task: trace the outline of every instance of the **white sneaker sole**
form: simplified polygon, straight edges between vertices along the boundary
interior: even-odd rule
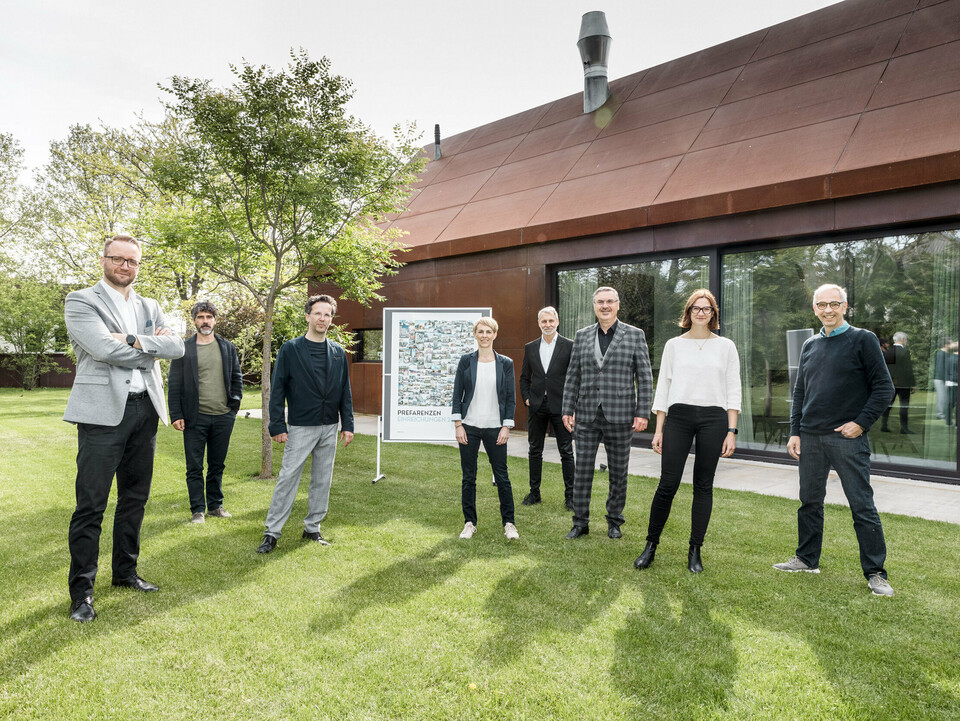
[[[790,569],[780,568],[776,565],[774,565],[773,568],[781,572],[792,573],[804,572],[806,573],[817,574],[821,573],[819,568],[807,569]]]

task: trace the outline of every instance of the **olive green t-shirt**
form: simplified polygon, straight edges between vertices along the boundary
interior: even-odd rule
[[[219,343],[215,342],[204,345],[197,343],[197,356],[199,387],[198,409],[200,413],[208,415],[222,415],[232,411],[227,404],[227,396],[224,383],[223,366]]]

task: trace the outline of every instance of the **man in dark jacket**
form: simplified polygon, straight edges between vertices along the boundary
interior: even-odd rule
[[[354,420],[349,372],[345,349],[325,336],[336,313],[337,301],[329,295],[310,296],[305,305],[305,317],[309,327],[306,334],[285,343],[279,351],[273,373],[269,412],[269,431],[274,441],[286,444],[281,469],[267,516],[265,536],[256,552],[269,553],[274,549],[294,504],[302,472],[308,458],[312,456],[311,477],[308,496],[308,512],[302,539],[330,546],[320,533],[319,525],[327,513],[337,442],[338,420],[344,445],[349,445],[354,435]],[[284,418],[285,403],[289,417]]]
[[[205,523],[204,512],[213,517],[230,518],[231,514],[223,507],[222,478],[231,435],[242,396],[242,374],[236,347],[229,341],[214,333],[218,312],[213,303],[203,301],[194,304],[191,314],[197,333],[185,342],[185,355],[171,363],[168,381],[168,401],[173,428],[183,432],[186,467],[186,481],[192,514],[191,523]],[[205,453],[207,458],[207,477],[204,486],[203,467]]]
[[[893,334],[893,345],[884,351],[883,355],[895,388],[895,392],[900,404],[899,415],[901,434],[916,434],[909,427],[908,416],[910,395],[916,384],[914,371],[910,354],[907,348],[907,334],[901,331]],[[881,423],[881,431],[889,432],[889,416],[892,405],[892,401],[883,412]]]
[[[521,395],[528,412],[527,419],[530,492],[523,500],[523,506],[541,503],[542,457],[548,423],[552,426],[561,458],[561,467],[565,490],[564,497],[567,510],[573,510],[572,496],[575,467],[572,435],[563,424],[561,415],[564,384],[573,346],[573,341],[559,335],[557,331],[559,321],[557,311],[549,305],[538,312],[538,323],[542,333],[541,337],[526,344],[519,383]]]

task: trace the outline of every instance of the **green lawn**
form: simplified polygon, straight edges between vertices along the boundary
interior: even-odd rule
[[[603,535],[604,478],[600,477],[593,507],[595,534],[574,543],[564,540],[571,519],[560,507],[559,470],[550,468],[543,507],[517,507],[518,543],[503,539],[494,490],[487,482],[479,488],[479,534],[470,542],[460,541],[459,462],[454,448],[390,443],[383,449],[384,480],[374,486],[375,440],[362,436],[338,456],[329,516],[322,526],[334,547],[300,544],[305,488],[275,553],[256,555],[273,484],[252,478],[259,467],[259,424],[238,420],[225,478],[226,505],[235,518],[190,526],[180,435],[168,427],[160,430],[154,486],[143,528],[141,574],[162,587],[157,595],[110,587],[111,506],[107,511],[96,594],[97,621],[83,625],[68,621],[66,531],[73,506],[76,430],[60,420],[67,392],[1,390],[0,406],[0,552],[5,604],[0,620],[0,717],[22,719],[765,719],[960,719],[960,526],[885,514],[893,599],[872,597],[862,578],[848,510],[828,507],[822,575],[776,573],[770,566],[793,553],[796,502],[719,490],[704,552],[705,573],[694,577],[685,568],[691,489],[682,488],[653,568],[637,573],[631,563],[641,549],[654,480],[632,478],[622,542]],[[518,501],[527,480],[525,460],[509,459]]]

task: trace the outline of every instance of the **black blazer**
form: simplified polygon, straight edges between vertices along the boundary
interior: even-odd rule
[[[544,371],[540,357],[540,347],[542,337],[530,342],[525,345],[519,385],[522,399],[529,402],[529,412],[537,412],[546,398],[548,411],[552,414],[561,414],[564,383],[573,347],[573,341],[558,334],[554,342],[556,344],[548,371]]]
[[[472,400],[478,375],[478,350],[462,355],[455,374],[452,405],[452,421],[461,420],[467,413],[469,405]],[[514,427],[515,399],[515,381],[513,360],[494,351],[496,368],[496,386],[501,425],[510,428]]]
[[[196,422],[199,411],[199,385],[196,335],[184,341],[185,354],[181,357],[172,361],[168,378],[168,402],[171,421],[183,419],[188,427]],[[231,342],[215,333],[215,338],[220,348],[223,367],[223,375],[228,407],[236,413],[239,409],[243,391],[242,376],[237,350]]]
[[[330,425],[339,422],[342,431],[354,433],[354,421],[349,366],[344,348],[327,337],[327,366],[325,387],[321,387],[315,372],[308,345],[305,335],[286,341],[281,347],[274,366],[269,407],[269,432],[272,437],[288,432],[288,425],[301,426]],[[286,418],[284,411],[285,403],[287,407]]]

